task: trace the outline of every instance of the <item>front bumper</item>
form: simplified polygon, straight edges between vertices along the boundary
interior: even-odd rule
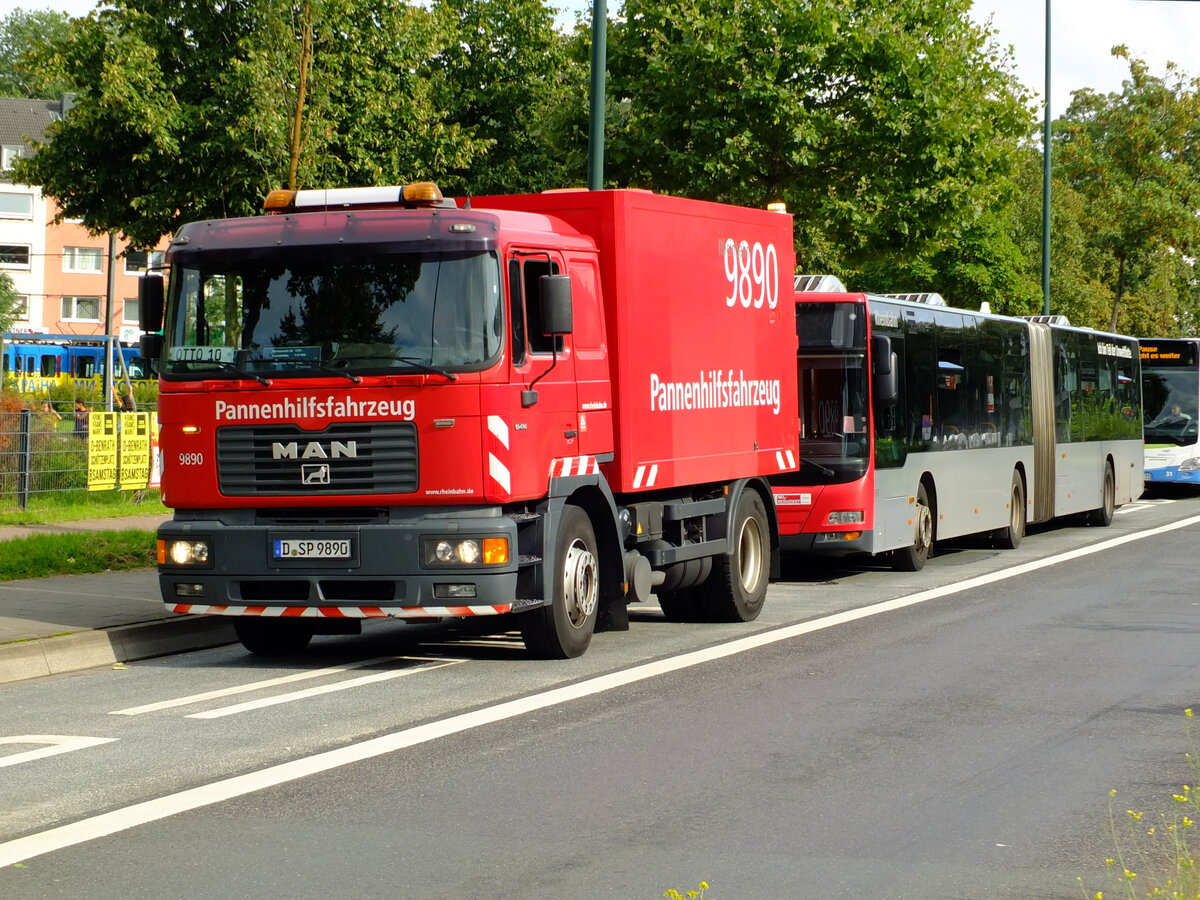
[[[516,598],[518,579],[517,528],[512,518],[482,510],[476,514],[391,516],[370,524],[319,523],[302,525],[252,521],[250,517],[223,514],[169,521],[158,528],[159,540],[208,541],[208,559],[204,564],[183,566],[168,563],[159,565],[160,590],[168,610],[181,613],[331,619],[395,617],[417,619],[501,614],[541,605],[541,600],[525,601]],[[508,562],[484,565],[423,565],[422,539],[442,535],[484,538],[506,536],[510,550]],[[334,542],[349,540],[352,552],[348,559],[274,559],[274,546],[277,540]]]

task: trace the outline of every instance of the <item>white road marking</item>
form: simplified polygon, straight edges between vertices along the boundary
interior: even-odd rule
[[[725,643],[600,676],[382,736],[128,806],[0,844],[0,868],[176,815],[389,753],[580,699],[680,670],[757,649],[814,632],[953,595],[1105,551],[1129,543],[1199,524],[1200,516],[1194,516],[1167,525],[1124,535],[1071,551],[906,596],[737,639]]]
[[[0,756],[0,767],[6,767],[116,741],[116,738],[52,735],[22,735],[9,737],[0,737],[0,745],[11,744],[38,744],[47,745],[34,750]]]
[[[173,708],[269,688],[273,687],[342,673],[348,671],[389,662],[399,659],[407,659],[421,661],[430,661],[428,657],[384,657],[370,659],[343,666],[306,671],[231,687],[115,711],[109,714],[131,716]]]
[[[203,719],[213,719],[309,698],[353,688],[462,663],[465,659],[438,661],[411,668],[390,670],[330,684],[247,702],[204,712],[191,714],[186,718]]]

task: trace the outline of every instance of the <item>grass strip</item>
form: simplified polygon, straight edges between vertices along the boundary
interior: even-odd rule
[[[129,529],[44,535],[40,534],[0,541],[0,581],[60,575],[82,574],[156,567],[155,532]]]

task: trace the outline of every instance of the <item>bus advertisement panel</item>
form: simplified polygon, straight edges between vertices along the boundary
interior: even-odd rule
[[[1084,512],[1097,524],[1108,525],[1116,506],[1140,496],[1143,483],[1138,351],[1135,339],[1071,327],[1062,320],[1012,318],[877,295],[845,293],[797,293],[798,373],[802,438],[799,471],[772,478],[785,551],[886,554],[897,569],[920,570],[936,540],[990,532],[1001,546],[1017,547],[1028,523]]]
[[[1197,451],[1198,432],[1197,425],[1200,415],[1200,338],[1170,339],[1151,338],[1140,340],[1143,403],[1145,416],[1145,483],[1168,483],[1200,484],[1200,455]]]

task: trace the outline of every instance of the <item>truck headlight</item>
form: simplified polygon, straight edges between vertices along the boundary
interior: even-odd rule
[[[849,511],[834,511],[829,513],[827,520],[828,524],[858,524],[864,522],[864,512],[861,510],[851,510]]]
[[[454,566],[498,565],[509,562],[509,546],[507,537],[465,538],[456,536],[449,537],[426,538],[423,542],[423,556],[424,564],[431,567]]]
[[[158,539],[157,544],[157,556],[159,564],[170,564],[180,566],[207,566],[211,557],[208,540]]]

